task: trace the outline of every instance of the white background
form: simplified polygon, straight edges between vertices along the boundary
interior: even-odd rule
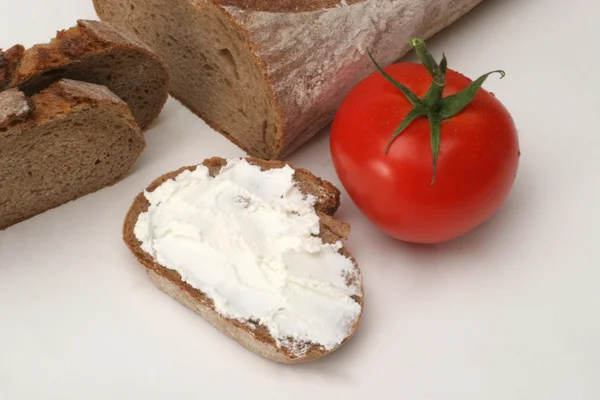
[[[445,245],[419,246],[398,243],[375,230],[344,193],[338,217],[351,223],[354,231],[347,245],[362,266],[366,287],[366,310],[357,335],[339,351],[316,363],[296,366],[279,365],[259,358],[216,331],[199,317],[155,289],[121,241],[121,221],[133,197],[158,175],[211,156],[240,156],[244,154],[172,99],[147,135],[148,147],[132,174],[120,183],[0,232],[0,399],[192,399],[203,398],[330,399],[585,400],[600,399],[600,106],[599,7],[595,0],[489,0],[428,43],[438,57],[444,50],[452,67],[472,77],[500,67],[508,72],[504,81],[492,76],[486,84],[511,111],[519,129],[522,154],[518,178],[509,201],[497,216],[473,233]],[[0,47],[45,42],[58,30],[74,24],[77,18],[95,18],[90,0],[2,0],[0,19]],[[327,134],[322,134],[289,159],[339,185],[330,160]]]

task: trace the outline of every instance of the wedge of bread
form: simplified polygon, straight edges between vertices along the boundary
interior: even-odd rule
[[[169,75],[166,66],[158,55],[136,37],[127,31],[105,22],[82,20],[74,27],[60,32],[50,43],[36,45],[26,50],[19,44],[3,53],[0,50],[0,90],[15,87],[30,95],[46,87],[52,82],[65,78],[103,85],[107,87],[130,106],[134,118],[142,129],[146,129],[159,114],[168,96]]]
[[[62,204],[117,182],[128,173],[145,146],[145,141],[126,104],[103,86],[64,79],[53,84],[30,98],[16,88],[0,92],[0,183],[0,230]]]
[[[346,286],[356,288],[356,294],[350,298],[360,308],[360,312],[351,320],[347,322],[347,334],[336,346],[327,349],[317,343],[289,343],[283,346],[277,342],[266,326],[256,321],[232,318],[224,315],[217,311],[212,296],[185,282],[179,273],[158,263],[156,259],[142,248],[142,243],[135,234],[136,225],[142,214],[147,212],[150,206],[146,193],[153,192],[167,181],[175,179],[183,173],[195,170],[196,166],[190,166],[168,173],[158,178],[136,197],[125,219],[123,234],[125,243],[148,273],[152,281],[163,291],[185,306],[199,314],[218,329],[258,355],[273,361],[283,363],[296,363],[315,360],[324,356],[337,349],[351,337],[357,328],[362,314],[363,300],[362,278],[355,260],[342,245],[337,251],[351,261],[353,271],[346,279]],[[319,217],[320,225],[318,236],[324,243],[336,243],[346,239],[350,231],[349,225],[332,217],[339,206],[339,191],[330,183],[318,178],[305,169],[294,169],[293,181],[303,195],[309,195],[315,198],[314,208]],[[223,158],[212,158],[204,161],[202,165],[208,168],[209,176],[217,177],[228,163]],[[263,171],[283,168],[287,164],[277,161],[269,161],[247,158],[249,164],[257,166]],[[318,267],[328,268],[327,264]],[[250,302],[251,298],[243,300]]]
[[[452,23],[482,0],[162,0],[93,0],[96,10],[101,19],[131,30],[168,61],[172,74],[171,94],[217,130],[252,156],[268,159],[282,159],[315,135],[331,121],[342,100],[352,87],[375,69],[367,54],[370,50],[381,65],[389,65],[410,50],[409,39],[416,36],[426,39]]]

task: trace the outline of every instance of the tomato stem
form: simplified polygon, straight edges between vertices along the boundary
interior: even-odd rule
[[[393,78],[376,62],[371,53],[367,53],[378,70],[391,84],[401,91],[414,108],[406,116],[393,134],[384,150],[384,154],[387,154],[395,139],[417,118],[425,117],[429,120],[430,128],[430,136],[432,155],[432,173],[431,186],[435,183],[436,179],[438,159],[441,146],[441,125],[443,121],[460,113],[475,97],[477,93],[489,75],[496,73],[500,74],[502,79],[506,72],[499,70],[493,71],[483,75],[461,91],[453,95],[444,98],[443,93],[446,83],[447,60],[444,54],[439,65],[427,48],[424,41],[418,38],[412,38],[409,42],[414,49],[421,62],[432,77],[432,83],[422,100],[405,86]]]
[[[444,87],[446,83],[445,80],[445,74],[440,67],[428,50],[423,40],[418,38],[412,38],[409,42],[414,49],[421,62],[425,67],[433,78],[435,85],[439,86]]]

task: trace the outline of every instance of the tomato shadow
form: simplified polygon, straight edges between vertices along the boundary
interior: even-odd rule
[[[499,249],[510,252],[510,246],[515,243],[514,238],[520,228],[527,219],[530,209],[535,206],[536,201],[532,195],[534,188],[530,185],[525,185],[523,181],[518,181],[503,207],[490,219],[472,231],[451,241],[437,244],[418,244],[403,242],[392,238],[381,232],[371,232],[373,239],[372,243],[381,242],[380,250],[389,252],[391,257],[399,257],[402,261],[402,268],[414,269],[451,268],[459,268],[464,269],[479,268],[484,260],[489,259],[491,254],[498,254]],[[383,266],[387,263],[379,263],[379,266]],[[477,263],[473,260],[482,260]]]

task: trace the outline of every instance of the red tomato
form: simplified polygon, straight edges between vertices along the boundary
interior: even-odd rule
[[[345,99],[334,120],[331,131],[331,153],[336,170],[342,183],[355,203],[374,224],[394,238],[414,243],[434,243],[450,240],[471,230],[490,218],[506,200],[515,180],[520,153],[515,125],[508,111],[490,92],[480,89],[471,103],[456,115],[441,123],[441,141],[435,182],[432,183],[432,152],[429,120],[424,117],[417,118],[394,140],[386,155],[384,150],[394,132],[413,107],[402,93],[379,73],[375,72],[357,85]],[[407,87],[422,99],[433,81],[423,64],[399,63],[384,69],[393,78]],[[452,95],[466,88],[473,81],[454,71],[448,69],[443,97]]]

